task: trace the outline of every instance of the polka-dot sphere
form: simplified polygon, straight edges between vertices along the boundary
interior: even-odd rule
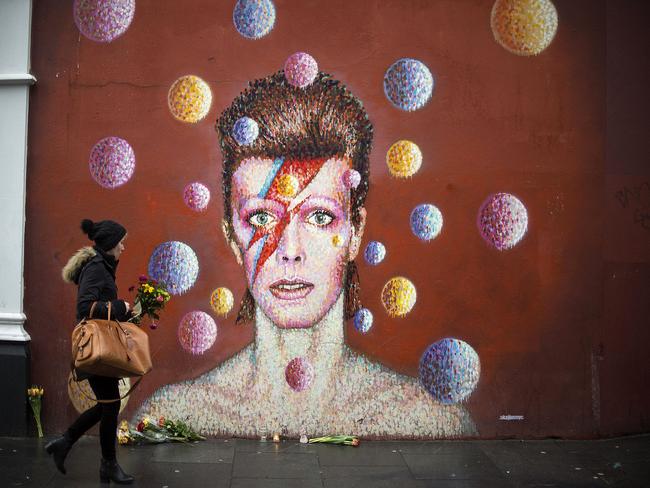
[[[387,282],[384,287],[381,294],[382,302],[389,316],[394,317],[402,317],[411,311],[416,302],[417,296],[414,284],[406,278],[402,277],[394,277]]]
[[[101,140],[92,148],[89,159],[89,167],[91,175],[96,182],[104,188],[113,189],[126,183],[132,177],[135,167],[135,155],[133,150],[127,141],[118,137],[108,137]]]
[[[410,216],[410,224],[412,232],[420,239],[425,241],[432,240],[440,234],[443,226],[443,217],[438,208],[431,204],[422,204],[415,207]]]
[[[73,6],[73,15],[75,23],[82,34],[89,39],[98,42],[110,42],[123,34],[129,27],[133,19],[135,11],[135,0],[75,0]]]
[[[199,265],[197,257],[192,248],[183,242],[173,241],[169,241],[161,244],[155,248],[149,260],[148,269],[149,275],[160,282],[165,283],[170,294],[175,295],[183,294],[193,286],[197,278],[199,270]]]
[[[406,111],[413,111],[421,108],[428,102],[431,97],[434,85],[433,76],[425,64],[418,60],[407,58],[403,58],[391,65],[385,74],[384,79],[384,92],[389,101],[397,108]]]
[[[558,15],[555,7],[550,0],[497,0],[493,5],[491,17],[491,25],[494,36],[497,42],[508,51],[515,54],[525,56],[537,55],[549,46],[557,32],[558,24]]]
[[[188,123],[196,123],[203,119],[208,113],[210,109],[212,100],[212,93],[207,83],[199,77],[192,75],[186,75],[176,80],[172,85],[168,93],[168,105],[171,113],[177,120]]]
[[[372,265],[376,265],[380,263],[384,260],[386,253],[386,249],[384,245],[380,242],[376,241],[372,241],[368,243],[364,252],[364,257],[367,263]]]
[[[197,212],[202,212],[207,209],[210,199],[210,191],[206,186],[199,182],[194,182],[189,184],[184,188],[183,197],[185,204],[191,209]]]
[[[400,140],[392,145],[389,149],[386,156],[386,160],[389,171],[392,176],[400,178],[405,178],[413,176],[420,168],[422,163],[422,154],[418,146],[413,142],[406,140]]]
[[[488,197],[480,208],[477,223],[480,232],[485,241],[494,247],[499,250],[506,250],[515,246],[524,236],[527,230],[528,224],[528,215],[525,207],[521,201],[516,197],[507,193],[498,193]]]
[[[216,314],[220,316],[226,316],[232,309],[234,305],[234,297],[232,292],[227,288],[223,287],[219,287],[212,292],[210,299],[210,305]]]
[[[217,335],[217,326],[213,318],[207,313],[200,311],[192,311],[183,316],[178,327],[178,340],[184,350],[191,354],[196,355],[202,354],[210,348],[215,342]]]
[[[361,175],[357,170],[353,169],[349,169],[344,172],[343,177],[343,183],[345,187],[349,189],[356,189],[361,182]]]
[[[478,355],[472,347],[462,340],[451,338],[445,338],[429,346],[422,355],[419,365],[419,379],[424,388],[431,394],[434,399],[443,404],[452,404],[460,402],[467,398],[474,391],[480,376],[480,363]]]
[[[286,198],[291,198],[295,197],[298,192],[300,185],[298,179],[294,176],[290,174],[284,174],[278,179],[277,186],[277,190],[280,195]]]
[[[298,392],[303,391],[310,387],[315,375],[313,366],[311,364],[306,358],[298,357],[291,360],[288,364],[285,370],[285,378],[288,384],[294,391]]]
[[[360,308],[355,314],[354,319],[354,325],[355,329],[361,333],[365,334],[369,331],[373,324],[373,316],[369,309],[364,308]]]
[[[290,56],[286,61],[284,67],[284,72],[286,80],[291,85],[299,88],[303,88],[313,83],[318,73],[318,66],[316,60],[308,54],[303,52],[297,52]]]
[[[250,39],[258,39],[270,33],[274,26],[276,13],[274,5],[271,0],[238,0],[233,12],[233,22],[237,31],[243,36]]]
[[[240,117],[233,126],[232,135],[239,145],[251,145],[257,138],[259,134],[259,126],[256,121],[248,117]]]

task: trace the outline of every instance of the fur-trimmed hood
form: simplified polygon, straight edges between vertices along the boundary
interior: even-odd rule
[[[78,281],[81,271],[88,262],[97,255],[97,251],[90,246],[79,249],[68,261],[62,271],[62,277],[65,282],[70,283],[78,284]]]

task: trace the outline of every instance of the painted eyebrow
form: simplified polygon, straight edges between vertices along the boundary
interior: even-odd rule
[[[275,201],[271,199],[265,199],[257,197],[247,198],[243,197],[239,199],[238,214],[245,213],[255,209],[263,208],[264,209],[269,209],[269,208],[278,214],[280,217],[285,211],[284,207],[280,203]]]
[[[321,196],[309,196],[305,201],[303,208],[307,207],[307,208],[320,205],[327,206],[331,206],[335,209],[342,212],[343,208],[342,204],[338,201],[329,197]]]

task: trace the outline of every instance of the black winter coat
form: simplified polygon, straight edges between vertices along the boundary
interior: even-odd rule
[[[90,310],[93,302],[97,301],[93,314],[93,318],[106,318],[108,313],[108,302],[111,302],[111,318],[121,321],[128,320],[132,314],[126,311],[126,305],[124,300],[118,299],[118,290],[115,280],[115,274],[118,263],[113,256],[107,254],[99,248],[92,247],[95,252],[93,256],[77,264],[78,268],[72,277],[72,281],[78,285],[77,304],[77,321],[89,316]]]

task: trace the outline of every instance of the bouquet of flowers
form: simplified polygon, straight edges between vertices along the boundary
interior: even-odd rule
[[[166,288],[164,283],[160,283],[154,279],[150,279],[145,275],[139,276],[139,283],[135,300],[134,312],[134,316],[130,319],[133,323],[140,324],[143,316],[148,316],[151,321],[150,329],[156,329],[157,325],[155,321],[160,319],[158,312],[162,310],[171,297]],[[131,293],[136,287],[132,286],[128,289]]]
[[[118,442],[122,445],[138,442],[160,443],[165,442],[188,442],[192,441],[205,440],[205,438],[197,433],[184,422],[170,420],[160,417],[157,422],[148,417],[144,417],[137,425],[135,429],[131,429],[125,420],[122,421],[118,429]]]
[[[358,438],[355,436],[335,435],[337,436],[327,436],[309,439],[308,443],[326,443],[344,445],[350,445],[356,447],[358,446],[360,442]]]
[[[41,400],[44,393],[44,389],[37,386],[32,385],[27,391],[29,402],[36,422],[38,433],[38,438],[43,437],[43,433],[42,428],[40,415],[41,413]]]

